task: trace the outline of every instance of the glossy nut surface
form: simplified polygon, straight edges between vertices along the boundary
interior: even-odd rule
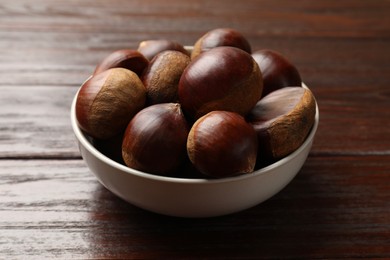
[[[235,112],[245,116],[254,106],[260,98],[262,90],[262,76],[257,64],[249,54],[238,48],[223,46],[225,47],[217,47],[203,53],[193,60],[184,71],[179,83],[179,100],[186,114],[195,119],[214,110],[223,110]]]
[[[166,103],[162,104],[158,104],[147,107],[139,112],[130,122],[126,129],[122,145],[122,155],[126,165],[134,169],[160,175],[168,175],[173,174],[184,161],[186,154],[186,142],[189,130],[188,126],[180,107],[179,103]]]
[[[245,121],[243,117],[233,112],[221,111],[212,111],[199,119],[195,122],[190,131],[187,142],[187,153],[193,165],[201,172],[206,175],[217,178],[237,175],[252,172],[255,166],[258,146],[256,133],[251,125]]]
[[[276,90],[284,87],[293,86],[301,86],[302,82],[301,77],[297,69],[294,65],[278,52],[271,50],[266,49],[264,50],[260,50],[253,53],[252,56],[258,64],[260,69],[262,73],[264,86],[262,95],[263,97]]]
[[[124,68],[132,71],[139,76],[141,76],[144,70],[148,65],[148,60],[139,52],[135,50],[129,49],[121,49],[111,53],[102,60],[97,66],[94,72],[94,76],[95,75],[111,68]]]
[[[150,40],[142,41],[139,45],[137,50],[141,53],[150,61],[159,53],[163,51],[169,50],[173,50],[181,52],[189,56],[189,54],[182,44],[179,43],[171,40],[161,39],[157,39],[159,40]]]
[[[230,28],[218,28],[208,32],[198,39],[194,45],[193,52],[192,50],[191,57],[193,59],[201,53],[209,50],[216,47],[223,46],[229,46],[238,48],[243,50],[248,53],[251,53],[251,47],[249,43],[245,37],[238,31],[234,29]]]

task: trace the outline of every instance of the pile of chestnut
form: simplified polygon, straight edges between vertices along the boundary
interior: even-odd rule
[[[240,32],[229,28],[219,28],[208,32],[198,39],[191,50],[176,42],[168,40],[150,40],[141,42],[137,49],[123,49],[111,53],[98,64],[92,76],[80,87],[76,103],[76,116],[80,127],[88,136],[92,137],[94,146],[107,156],[134,169],[153,174],[178,177],[207,177],[218,178],[250,173],[282,158],[296,150],[304,141],[314,123],[315,111],[315,100],[310,90],[302,87],[301,77],[295,66],[279,53],[266,49],[252,52],[250,44]]]

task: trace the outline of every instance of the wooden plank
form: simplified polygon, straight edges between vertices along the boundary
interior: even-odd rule
[[[371,85],[367,85],[363,87],[354,86],[348,87],[342,87],[314,88],[314,92],[317,98],[320,109],[320,123],[313,149],[315,153],[328,154],[353,154],[357,155],[364,154],[390,154],[390,146],[388,142],[390,134],[390,103],[389,87],[375,87]]]
[[[78,88],[76,87],[21,87],[6,87],[0,88],[1,93],[0,98],[1,109],[0,112],[0,158],[32,158],[36,157],[43,158],[66,158],[79,157],[77,146],[70,123],[70,109],[72,100]]]
[[[293,258],[337,258],[390,257],[390,193],[389,156],[362,156],[358,157],[311,157],[294,180],[281,192],[266,202],[246,211],[228,216],[205,219],[180,219],[153,214],[137,208],[119,199],[100,185],[81,160],[0,160],[0,257],[16,258],[33,256],[42,258],[86,258],[91,259],[114,258],[194,258],[216,257],[249,258],[267,257],[282,258],[287,255]]]
[[[390,52],[386,52],[390,38],[390,18],[387,14],[390,4],[384,1],[335,1],[331,3],[315,2],[317,3],[304,2],[298,5],[290,1],[275,3],[271,1],[247,1],[243,4],[236,1],[229,1],[222,5],[218,2],[204,3],[173,1],[164,2],[160,1],[116,1],[112,3],[97,1],[36,1],[32,4],[26,0],[13,1],[5,0],[0,5],[0,85],[79,85],[93,70],[97,62],[110,52],[122,48],[135,48],[140,41],[153,38],[167,38],[178,41],[186,45],[192,45],[205,31],[219,27],[232,27],[242,30],[252,44],[253,49],[270,48],[280,51],[292,60],[301,71],[304,80],[314,86],[331,87],[375,85],[388,86]]]
[[[69,1],[65,3],[59,0],[51,1],[34,1],[34,5],[28,0],[21,1],[3,0],[0,6],[1,20],[1,28],[19,30],[23,30],[27,28],[31,30],[58,30],[62,32],[67,32],[76,30],[81,31],[110,32],[114,27],[116,32],[169,32],[173,31],[188,32],[198,32],[228,24],[244,28],[245,31],[255,33],[265,31],[277,34],[290,35],[307,31],[317,35],[325,33],[336,34],[344,32],[354,36],[365,34],[381,35],[387,31],[389,18],[387,14],[390,4],[386,1],[334,1],[330,3],[317,1],[316,3],[303,2],[299,5],[287,0],[276,2],[270,0],[266,1],[251,1],[239,2],[232,0],[222,2],[193,2],[173,0],[165,1],[154,0],[146,2],[117,0],[113,2],[97,1]],[[363,33],[361,27],[365,28]]]

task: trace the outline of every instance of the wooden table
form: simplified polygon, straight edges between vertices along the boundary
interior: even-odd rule
[[[315,1],[206,1],[152,0],[148,1],[102,0],[65,1],[57,0],[1,0],[0,7],[0,259],[32,257],[39,259],[64,258],[92,259],[157,258],[161,259],[184,258],[390,258],[390,2],[385,0]],[[241,31],[251,43],[253,49],[270,48],[280,51],[297,66],[304,80],[316,96],[320,109],[320,124],[312,150],[307,161],[295,179],[278,194],[262,204],[237,214],[207,219],[180,219],[146,212],[119,199],[99,184],[80,156],[70,124],[69,113],[71,101],[80,84],[89,76],[98,62],[111,51],[122,48],[135,48],[140,41],[148,39],[169,38],[190,46],[205,32],[216,27],[232,27]]]

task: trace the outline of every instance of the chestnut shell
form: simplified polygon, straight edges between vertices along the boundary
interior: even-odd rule
[[[231,176],[253,172],[256,162],[258,145],[256,133],[252,126],[246,122],[243,117],[236,113],[225,111],[212,111],[199,119],[195,122],[190,131],[187,142],[187,153],[193,165],[202,173],[209,176],[218,178]]]
[[[76,115],[80,128],[92,137],[100,139],[108,139],[124,131],[127,125],[133,116],[144,107],[146,99],[146,90],[138,76],[132,71],[122,68],[113,68],[93,76],[83,83],[78,93],[76,104]]]
[[[147,90],[147,105],[161,103],[178,102],[178,86],[181,75],[190,62],[190,57],[178,51],[167,50],[160,53],[155,56],[145,71],[142,77],[142,81]]]
[[[188,125],[180,108],[180,104],[176,103],[164,103],[150,106],[145,108],[135,115],[126,128],[122,145],[122,156],[127,166],[142,171],[159,175],[169,175],[174,173],[185,159],[186,153],[186,142],[189,130]]]
[[[140,77],[145,69],[148,65],[149,61],[139,52],[135,50],[129,49],[120,49],[122,50],[117,50],[111,53],[102,60],[97,66],[94,72],[94,76],[95,75],[111,68],[124,68],[132,71]]]
[[[181,52],[186,55],[189,56],[189,54],[182,44],[179,43],[171,40],[162,39],[159,39],[155,40],[148,40],[140,42],[140,43],[137,50],[142,54],[150,61],[159,53],[168,50],[173,50]]]
[[[259,66],[262,73],[263,79],[263,90],[262,97],[263,97],[276,90],[282,88],[291,86],[295,86],[300,87],[302,83],[301,77],[296,67],[286,58],[281,54],[275,51],[267,49],[263,49],[265,50],[260,50],[253,53],[252,56]]]
[[[247,116],[248,121],[252,124],[257,134],[259,143],[258,160],[258,167],[262,167],[266,165],[274,162],[288,155],[300,147],[305,140],[314,123],[316,107],[315,98],[309,89],[297,87],[286,87],[273,92],[261,99]]]
[[[234,29],[230,28],[219,28],[208,31],[202,37],[198,39],[194,45],[194,48],[191,54],[192,59],[204,52],[216,47],[223,46],[229,46],[238,48],[243,50],[248,53],[251,53],[251,48],[250,44],[246,38],[238,31]]]
[[[223,110],[230,111],[245,115],[251,110],[260,98],[262,91],[262,76],[258,66],[251,55],[240,49],[233,47],[224,46],[215,48],[201,54],[189,64],[182,74],[179,84],[178,95],[179,93],[179,101],[182,105],[184,111],[189,117],[195,119],[215,110]]]

